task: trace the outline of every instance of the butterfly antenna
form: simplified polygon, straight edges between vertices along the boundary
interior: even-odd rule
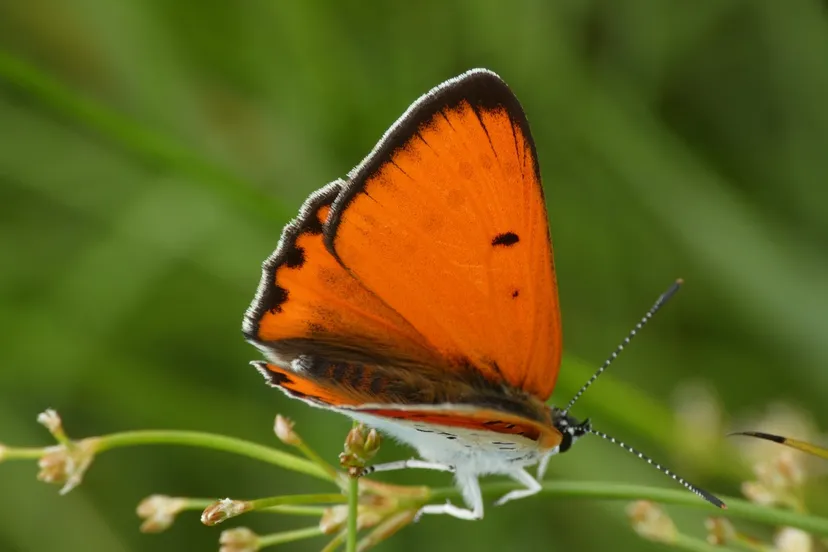
[[[655,303],[611,354],[607,359],[580,389],[569,402],[562,412],[565,416],[575,403],[594,382],[612,363],[638,333],[661,308],[679,289],[683,283],[683,279],[678,279],[671,285],[669,289],[659,296]]]
[[[727,508],[724,502],[710,493],[697,487],[673,472],[627,444],[610,436],[603,432],[593,429],[588,422],[581,427],[587,432],[617,445],[641,459],[671,478],[688,490],[717,507],[723,509]]]

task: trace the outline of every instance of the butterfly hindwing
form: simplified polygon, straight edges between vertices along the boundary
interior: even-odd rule
[[[499,404],[497,408],[480,406],[487,400],[483,396],[466,404],[450,404],[438,395],[416,395],[423,390],[412,381],[405,382],[403,378],[394,378],[394,369],[355,363],[331,362],[303,356],[289,369],[262,362],[253,363],[271,386],[279,388],[287,394],[316,406],[328,407],[346,412],[378,417],[414,426],[425,433],[437,430],[427,429],[434,426],[461,429],[482,434],[493,433],[539,442],[546,448],[552,448],[560,442],[561,434],[548,423],[546,411],[538,404],[534,408],[520,405],[520,410],[514,409],[515,405]],[[391,402],[384,404],[377,402],[391,398]]]

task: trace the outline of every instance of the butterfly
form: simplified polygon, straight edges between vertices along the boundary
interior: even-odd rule
[[[501,496],[496,505],[537,493],[549,460],[588,433],[615,440],[570,416],[569,409],[597,373],[565,409],[546,405],[554,388],[562,356],[561,320],[550,233],[536,149],[524,111],[509,87],[493,72],[477,68],[444,82],[414,102],[355,169],[309,196],[296,219],[286,226],[275,252],[264,262],[260,284],[243,322],[244,337],[264,353],[268,362],[253,362],[270,385],[313,406],[337,411],[415,447],[421,458],[370,466],[365,472],[407,468],[434,469],[453,473],[467,507],[447,503],[425,505],[419,514],[446,514],[462,519],[481,519],[484,509],[478,477],[491,474],[507,475],[524,487]],[[690,490],[720,507],[723,502],[658,466]],[[630,336],[641,327],[673,291],[671,287]],[[537,479],[525,469],[538,463]]]

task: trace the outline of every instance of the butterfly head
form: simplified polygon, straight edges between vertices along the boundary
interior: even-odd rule
[[[561,441],[558,447],[558,452],[561,453],[568,451],[575,442],[581,437],[591,432],[591,423],[588,418],[582,422],[568,414],[565,410],[555,407],[551,409],[552,424],[562,436]]]

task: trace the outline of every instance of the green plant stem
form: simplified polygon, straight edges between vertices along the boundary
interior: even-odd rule
[[[221,450],[252,458],[290,470],[302,473],[328,481],[334,481],[333,477],[318,465],[297,456],[259,444],[235,438],[214,434],[201,432],[170,430],[138,430],[111,434],[93,438],[97,440],[97,453],[112,449],[130,446],[167,444],[200,447]]]
[[[316,504],[341,503],[345,501],[345,497],[341,494],[337,493],[331,493],[329,494],[306,494],[277,496],[251,500],[249,502],[250,508],[246,511],[260,510],[269,509],[276,506],[304,504]]]
[[[346,552],[357,552],[358,510],[359,488],[359,477],[350,477],[349,483],[348,498],[347,538],[346,547]]]
[[[263,548],[276,545],[315,537],[323,534],[321,529],[317,526],[313,526],[306,528],[260,536],[258,537],[257,541],[259,548]]]
[[[402,510],[390,516],[377,525],[369,534],[358,542],[357,550],[367,550],[372,548],[381,542],[387,539],[412,522],[416,514],[417,510]]]
[[[673,504],[704,509],[712,516],[742,519],[773,526],[784,526],[795,527],[816,535],[828,536],[828,519],[807,514],[761,506],[734,497],[723,497],[728,509],[717,509],[693,494],[683,490],[675,490],[644,486],[598,482],[547,481],[543,483],[540,494],[544,496],[622,500],[649,500],[663,504]],[[482,491],[487,495],[500,495],[514,489],[514,485],[507,483],[494,483],[481,486]],[[432,491],[430,500],[438,501],[445,498],[459,496],[459,490],[452,488],[439,488]]]
[[[334,480],[338,479],[338,471],[332,465],[328,463],[317,453],[305,443],[302,440],[296,447],[304,454],[306,458],[313,462],[328,473]]]
[[[269,220],[282,221],[288,218],[274,199],[224,168],[217,165],[206,156],[163,136],[117,112],[106,108],[71,89],[36,67],[9,53],[0,50],[0,80],[15,88],[60,117],[96,133],[139,161],[154,168],[161,168],[188,177],[210,189],[225,201],[237,204],[248,214]]]
[[[323,507],[310,506],[292,505],[282,504],[271,506],[260,511],[267,513],[275,513],[300,516],[321,517],[326,512],[327,508]]]
[[[332,540],[331,539],[328,543],[320,552],[335,552],[339,547],[345,540],[347,536],[347,529],[339,532]]]
[[[19,460],[24,459],[28,460],[41,458],[46,452],[44,448],[29,447],[13,448],[0,446],[0,461],[13,460]]]
[[[183,506],[179,511],[201,511],[215,503],[215,499],[199,498],[184,498],[185,502]]]
[[[308,506],[294,505],[282,503],[258,509],[257,511],[265,513],[276,513],[290,515],[302,516],[321,517],[326,511],[325,507]],[[182,498],[186,502],[180,511],[202,511],[215,503],[215,499],[201,498]],[[296,495],[299,496],[315,496],[313,495]]]

